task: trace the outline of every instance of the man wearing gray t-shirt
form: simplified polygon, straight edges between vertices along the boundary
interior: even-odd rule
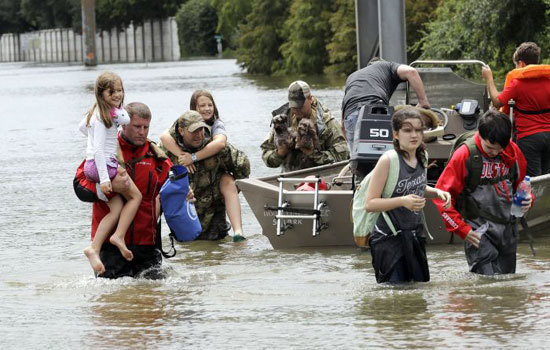
[[[416,69],[407,65],[381,60],[383,59],[375,58],[370,61],[366,67],[356,71],[348,76],[345,86],[345,93],[342,104],[342,130],[346,137],[350,149],[352,149],[355,128],[360,108],[364,105],[378,103],[389,105],[389,100],[400,83],[408,81],[418,97],[418,106],[425,108],[431,108],[427,98],[422,81]]]

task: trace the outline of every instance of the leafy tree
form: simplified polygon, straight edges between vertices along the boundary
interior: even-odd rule
[[[238,61],[242,67],[246,68],[249,73],[253,73],[270,74],[275,71],[280,67],[282,58],[280,53],[279,48],[283,41],[280,33],[282,25],[287,16],[288,6],[289,0],[253,0],[252,5],[252,10],[246,18],[246,23],[240,27],[241,31],[241,36],[239,40],[239,46],[237,50],[237,57]]]
[[[179,8],[187,0],[165,0],[161,1],[155,0],[96,0],[96,21],[98,29],[109,29],[115,27],[123,28],[131,23],[129,22],[142,23],[146,20],[164,18],[175,15]]]
[[[4,33],[23,32],[30,26],[20,14],[21,4],[21,0],[0,0],[0,34]]]
[[[421,52],[420,48],[413,45],[417,42],[425,35],[425,28],[426,24],[432,21],[435,15],[435,11],[442,1],[443,0],[406,0],[405,6],[406,14],[406,28],[407,50],[408,61],[411,62],[415,60],[420,56]]]
[[[544,47],[548,45],[549,7],[548,0],[445,0],[435,12],[435,20],[427,25],[428,34],[415,44],[422,49],[422,57],[434,59],[458,59],[463,58],[480,59],[497,69],[497,73],[503,74],[514,67],[511,58],[515,48],[523,41],[536,41]]]
[[[236,49],[240,35],[239,25],[246,23],[246,17],[251,11],[252,5],[250,0],[211,0],[212,6],[217,10],[218,20],[217,32],[222,35],[224,43],[224,47],[228,47],[232,49]]]
[[[21,31],[37,29],[46,29],[60,27],[73,27],[76,31],[81,31],[81,0],[0,0],[0,31]],[[131,22],[142,23],[146,19],[164,18],[175,15],[177,8],[187,0],[166,0],[162,1],[152,0],[96,0],[96,24],[98,29],[109,29],[113,27],[124,28]]]
[[[332,36],[326,47],[328,54],[328,64],[325,68],[326,73],[347,75],[356,70],[357,66],[357,47],[356,34],[355,11],[355,0],[335,0],[335,10],[329,20]]]
[[[216,42],[214,37],[216,32],[217,24],[217,15],[215,9],[210,5],[208,0],[190,0],[180,7],[176,15],[176,19],[178,26],[178,34],[180,45],[181,54],[185,57],[204,55],[215,55],[217,51]]]
[[[281,70],[287,73],[321,73],[328,57],[326,46],[330,32],[330,26],[328,22],[330,15],[329,9],[330,3],[324,0],[304,0],[292,2],[290,9],[290,14],[283,25],[282,33],[285,40],[280,49],[283,59]]]
[[[22,18],[30,24],[30,29],[44,29],[66,27],[71,27],[80,17],[80,0],[21,0],[21,7],[20,11]]]

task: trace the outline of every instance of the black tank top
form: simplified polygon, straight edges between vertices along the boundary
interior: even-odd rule
[[[424,198],[427,180],[424,168],[420,159],[418,162],[416,168],[413,168],[406,163],[401,153],[398,153],[400,168],[398,180],[395,188],[391,197],[401,197],[411,194],[415,194]],[[387,212],[393,223],[396,230],[404,229],[411,230],[415,230],[419,236],[422,232],[421,212],[414,212],[402,206]],[[381,214],[377,220],[376,225],[373,231],[373,235],[383,235],[381,234],[391,235],[392,233]]]

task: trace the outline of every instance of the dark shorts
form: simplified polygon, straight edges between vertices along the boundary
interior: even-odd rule
[[[377,240],[371,239],[370,244],[371,248],[372,262],[377,282],[380,283],[388,282],[393,283],[399,283],[415,281],[418,282],[426,282],[430,280],[429,271],[426,254],[424,237],[418,237],[410,230],[404,230],[396,236],[390,235]]]
[[[524,155],[527,162],[527,175],[532,176],[537,176],[550,173],[550,132],[541,132],[524,137],[517,141],[517,144]]]
[[[101,248],[100,257],[105,267],[105,272],[97,277],[113,279],[127,276],[129,277],[151,279],[161,279],[166,277],[161,267],[162,261],[162,256],[160,251],[154,246],[142,246],[128,245],[128,249],[132,251],[134,257],[132,261],[126,260],[121,254],[118,248],[111,244],[105,243]]]
[[[76,176],[73,180],[73,188],[76,195],[79,200],[86,202],[92,203],[97,201],[101,201],[103,199],[99,199],[96,193],[88,188],[82,185]],[[106,196],[105,196],[108,200],[119,194],[113,191]],[[100,191],[99,184],[95,184],[96,191]],[[91,180],[86,179],[87,182]]]
[[[352,150],[353,143],[355,130],[355,125],[356,127],[359,111],[359,109],[344,117],[344,127],[345,129],[347,142],[350,150]]]

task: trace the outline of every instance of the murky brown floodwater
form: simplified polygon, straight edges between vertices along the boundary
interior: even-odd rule
[[[77,132],[77,123],[93,101],[92,84],[99,71],[109,69],[122,75],[127,93],[125,102],[143,101],[151,107],[153,118],[150,136],[155,140],[188,106],[191,92],[198,87],[212,91],[228,130],[230,141],[248,153],[253,166],[253,177],[273,173],[261,162],[259,146],[269,128],[270,111],[286,101],[286,88],[293,78],[255,79],[242,75],[233,59],[169,63],[102,66],[95,69],[72,66],[0,65],[0,165],[0,238],[3,243],[0,255],[0,348],[6,349],[51,348],[55,349],[160,348],[232,349],[293,348],[299,349],[320,348],[545,348],[550,326],[550,235],[537,237],[538,257],[532,258],[525,242],[520,245],[517,275],[483,279],[468,273],[461,246],[430,246],[428,255],[432,274],[432,282],[397,287],[376,285],[369,255],[354,248],[322,249],[273,250],[243,199],[246,241],[241,244],[226,242],[195,242],[178,246],[178,255],[164,264],[170,278],[163,281],[121,279],[114,281],[95,279],[81,250],[88,245],[91,205],[77,201],[72,189],[72,177],[84,153],[85,141]],[[305,77],[312,85],[313,91],[339,118],[343,80],[329,81],[319,77]]]

